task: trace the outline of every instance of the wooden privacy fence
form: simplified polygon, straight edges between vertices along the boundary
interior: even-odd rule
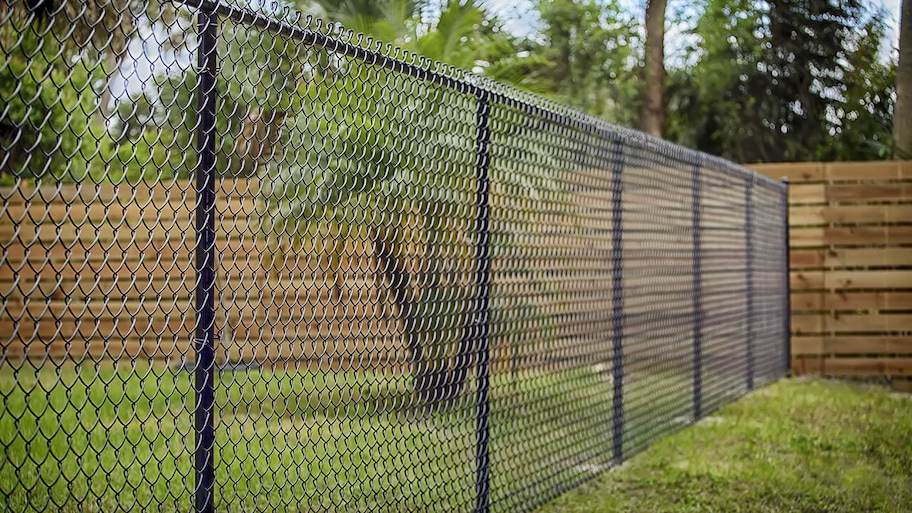
[[[0,187],[0,246],[3,250],[0,271],[0,339],[4,359],[43,358],[82,360],[147,358],[170,363],[193,360],[195,267],[194,183],[181,181],[141,185],[69,185],[45,187]],[[306,236],[278,252],[258,231],[257,181],[223,179],[217,184],[216,223],[217,268],[216,321],[218,359],[252,361],[268,365],[302,365],[315,368],[402,369],[409,361],[398,313],[387,286],[380,286],[371,243],[364,234],[346,240],[337,260],[328,259],[325,244],[333,244],[334,236]],[[563,359],[586,358],[587,345],[576,338],[575,325],[584,317],[591,327],[594,314],[607,334],[611,325],[611,289],[595,273],[611,274],[612,262],[605,256],[599,266],[588,265],[591,276],[580,280],[556,282],[550,295],[578,295],[577,302],[554,302],[545,297],[535,307],[555,318],[552,335],[573,341],[555,342],[550,349],[541,347],[542,333],[526,349],[539,355],[538,361],[520,361],[506,335],[495,333],[491,345],[494,371],[518,366],[554,366],[558,351]],[[550,231],[534,234],[536,247],[583,248],[609,256],[611,236],[604,233],[598,242],[573,222],[577,210],[611,212],[610,172],[602,171],[596,185],[577,184],[580,191],[597,191],[594,198],[581,192],[566,202],[563,213],[539,213],[550,218]],[[505,294],[531,295],[507,268],[493,278]],[[580,262],[554,259],[547,273],[559,275]],[[528,212],[541,208],[529,198]],[[530,226],[549,226],[529,217]],[[584,175],[570,174],[571,178],[585,182]]]
[[[5,358],[105,359],[146,358],[168,362],[193,361],[195,242],[194,213],[196,198],[192,181],[143,185],[64,185],[60,187],[0,187],[3,209],[0,213],[0,247],[4,248],[0,275],[0,338]],[[271,365],[303,365],[316,368],[397,369],[408,364],[402,326],[388,288],[377,283],[378,275],[370,241],[364,235],[346,240],[338,260],[329,259],[324,244],[334,243],[328,234],[305,237],[279,252],[257,232],[257,182],[225,178],[217,186],[217,255],[216,329],[219,361],[242,360]],[[579,295],[580,301],[536,305],[556,319],[552,332],[574,341],[570,346],[557,342],[549,349],[567,359],[585,357],[586,345],[577,339],[575,324],[584,316],[591,326],[595,303],[605,334],[611,331],[611,289],[594,276],[582,280],[558,282],[551,292]],[[610,172],[601,172],[597,187],[578,186],[579,190],[598,190],[595,198],[580,193],[566,203],[563,214],[547,214],[556,235],[543,231],[536,235],[536,246],[557,248],[575,248],[610,254],[610,233],[598,243],[572,225],[575,209],[610,211]],[[544,333],[527,349],[543,355],[538,361],[520,362],[506,337],[495,333],[492,348],[495,371],[518,365],[540,367],[556,364],[541,343]],[[493,278],[506,294],[530,294],[508,269]],[[560,275],[580,262],[553,260],[547,272]],[[604,257],[600,266],[588,265],[587,270],[611,272],[612,261]],[[526,199],[529,213],[541,207]]]
[[[4,251],[0,274],[0,293],[6,302],[0,324],[4,352],[8,358],[45,354],[55,357],[141,356],[177,360],[191,357],[193,266],[195,193],[189,181],[170,186],[99,186],[4,189],[0,238]],[[774,178],[787,176],[791,179],[793,371],[834,376],[912,378],[912,163],[905,162],[754,165],[755,170]],[[255,183],[225,180],[219,192],[218,242],[222,280],[219,325],[223,358],[280,360],[320,354],[324,360],[313,364],[366,359],[369,363],[402,364],[406,358],[393,305],[376,284],[370,248],[352,246],[343,252],[348,260],[334,264],[347,272],[340,296],[328,301],[333,289],[324,272],[328,263],[319,259],[315,241],[275,267],[289,271],[270,274],[261,263],[267,249],[248,224],[255,209]],[[602,182],[567,203],[574,209],[607,211],[610,198]],[[544,310],[560,311],[569,328],[576,316],[593,315],[583,305],[595,302],[609,310],[611,298],[592,293],[577,311],[567,312],[568,305],[543,305]],[[638,285],[636,267],[667,266],[668,262],[631,260],[624,284],[633,291]],[[593,242],[583,234],[545,237],[540,243],[574,246]],[[627,245],[635,248],[637,213],[632,210],[625,219]],[[686,246],[687,236],[672,240],[667,235],[663,243]],[[611,246],[603,241],[591,250],[608,255]],[[683,298],[669,308],[687,309],[688,298]],[[589,285],[573,283],[582,292]],[[630,314],[639,306],[628,304]]]
[[[0,330],[5,358],[38,357],[67,358],[72,360],[107,358],[148,358],[176,362],[194,359],[192,344],[194,323],[195,247],[194,210],[197,198],[191,181],[133,186],[89,185],[34,188],[28,186],[1,189],[3,207],[0,237],[4,260],[0,266],[0,294],[4,299]],[[401,360],[403,349],[394,339],[398,330],[393,315],[385,311],[368,262],[360,262],[363,251],[346,247],[342,261],[333,263],[347,270],[348,285],[334,290],[317,239],[309,239],[277,260],[263,238],[257,236],[255,221],[257,182],[243,180],[221,180],[217,193],[217,310],[216,329],[221,360],[257,360],[270,363],[304,359],[304,355],[320,355],[319,360],[304,363],[323,367],[356,357],[378,360]],[[388,333],[385,340],[370,333]]]
[[[191,181],[160,184],[0,188],[0,246],[3,250],[0,268],[0,337],[4,358],[106,359],[145,358],[168,362],[193,361],[196,196]],[[258,182],[224,178],[217,185],[216,340],[220,361],[243,360],[272,365],[294,364],[321,368],[398,369],[408,364],[402,324],[388,286],[380,286],[370,238],[361,233],[347,239],[339,260],[328,262],[324,246],[335,239],[327,234],[301,237],[295,247],[276,252],[258,231]],[[512,196],[495,184],[492,190],[493,232],[519,230],[527,235],[520,243],[534,252],[521,258],[508,248],[492,257],[493,311],[504,316],[492,327],[492,364],[495,370],[558,367],[569,363],[610,361],[614,270],[611,172],[600,169],[568,172],[564,179],[568,194],[545,205],[534,197]],[[661,359],[690,363],[693,340],[679,327],[693,319],[693,247],[690,180],[657,186],[651,179],[656,170],[631,167],[625,170],[622,235],[623,247],[624,332],[628,363]],[[743,223],[746,205],[741,179],[726,175],[704,185],[701,230],[702,287],[707,298],[703,355],[706,360],[739,358],[748,317],[726,318],[733,304],[746,308],[744,273],[739,265],[746,257]],[[754,277],[756,287],[776,287],[780,274],[757,271]],[[658,311],[675,322],[652,323]],[[522,309],[523,315],[513,320],[510,309]],[[540,274],[530,280],[529,266]]]
[[[757,164],[750,167],[770,177],[789,177],[791,184],[790,192],[792,319],[792,367],[794,372],[861,378],[882,377],[899,379],[901,387],[909,387],[912,376],[912,162],[889,161],[885,162]]]

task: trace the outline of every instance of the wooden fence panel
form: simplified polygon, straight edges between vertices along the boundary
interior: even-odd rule
[[[192,184],[182,181],[169,191],[166,187],[76,186],[0,189],[2,201],[0,292],[5,304],[0,319],[0,343],[7,357],[27,356],[27,349],[56,356],[190,358],[193,323],[193,211],[195,200]],[[910,377],[912,322],[912,162],[820,164],[816,163],[759,165],[753,167],[767,176],[791,178],[793,349],[795,370],[832,375]],[[335,289],[315,244],[299,248],[286,258],[275,261],[275,250],[254,236],[255,182],[224,181],[217,197],[222,300],[219,323],[221,358],[266,359],[278,364],[301,360],[320,367],[337,368],[342,361],[401,366],[407,360],[395,307],[377,283],[369,243],[351,245],[335,267],[345,272],[342,286]],[[515,284],[499,262],[492,263],[502,292],[531,297],[536,308],[560,320],[546,329],[566,332],[553,351],[577,351],[583,359],[605,340],[578,338],[572,330],[576,318],[609,331],[611,319],[597,315],[612,308],[604,280],[610,275],[611,227],[611,192],[601,171],[564,206],[602,223],[602,231],[571,231],[566,218],[553,212],[536,216],[532,203],[523,207],[531,226],[555,226],[554,233],[531,233],[529,241],[549,255],[571,247],[580,256],[572,261],[543,257],[535,263],[554,277],[585,268],[592,278],[555,283],[562,293],[573,293],[580,301],[556,303],[538,291],[526,290],[522,279]],[[675,202],[661,204],[663,195],[632,183],[624,204],[625,286],[630,292],[624,303],[632,314],[648,313],[653,306],[644,294],[656,292],[652,272],[658,268],[688,271],[690,234],[657,224],[657,218],[683,228],[690,224],[689,212]],[[724,213],[741,199],[728,200],[721,187],[706,201],[706,268],[719,272],[706,275],[707,291],[732,287],[726,265],[740,245],[733,242]],[[523,358],[518,345],[496,342],[494,366],[512,365]],[[691,298],[667,295],[668,307],[688,312]],[[538,337],[533,326],[522,333],[526,340]],[[271,261],[275,272],[264,271],[264,259]],[[680,254],[669,252],[668,247],[683,248]],[[685,279],[674,290],[688,288]]]
[[[196,199],[192,183],[183,181],[156,185],[76,185],[0,188],[3,210],[0,225],[0,245],[3,249],[0,283],[3,308],[0,312],[0,343],[6,358],[45,357],[80,359],[147,358],[181,361],[193,359],[195,252],[194,210]],[[393,317],[365,277],[372,276],[368,247],[347,247],[338,267],[347,270],[345,287],[335,297],[323,272],[327,265],[319,260],[317,248],[305,241],[287,258],[276,260],[274,252],[256,232],[256,182],[226,179],[218,184],[217,199],[218,290],[217,325],[219,357],[224,360],[242,359],[275,364],[302,358],[307,364],[339,366],[326,361],[355,358],[359,361],[402,360],[403,351]],[[334,297],[332,313],[325,310],[329,297]],[[267,259],[273,264],[271,271],[264,263]]]
[[[912,162],[891,161],[887,162],[758,164],[750,167],[772,178],[789,177],[792,184],[790,216],[793,352],[793,369],[797,372],[817,373],[830,376],[873,377],[904,380],[912,377],[912,222]]]

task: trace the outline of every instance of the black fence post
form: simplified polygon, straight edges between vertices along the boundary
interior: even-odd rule
[[[623,399],[623,288],[623,230],[622,203],[623,139],[617,135],[613,142],[611,158],[612,158],[612,286],[613,291],[612,298],[613,311],[612,320],[612,349],[613,363],[612,368],[613,390],[613,423],[612,436],[614,461],[619,464],[623,461],[623,434],[624,422]]]
[[[693,271],[693,395],[694,421],[699,420],[702,415],[702,327],[703,319],[702,296],[702,274],[701,227],[700,223],[701,217],[701,185],[700,162],[696,161],[692,169],[692,219]]]
[[[489,150],[490,133],[489,128],[490,105],[487,93],[481,92],[477,97],[476,178],[477,182],[476,201],[477,212],[476,225],[477,242],[476,249],[476,281],[477,293],[474,311],[475,336],[478,343],[477,389],[477,419],[476,430],[477,436],[476,459],[476,513],[489,513],[489,473],[490,469],[489,446],[490,427],[489,422],[490,407],[489,402],[489,333],[490,312],[489,303],[490,283],[489,170],[490,159]]]
[[[216,46],[218,14],[201,8],[198,15],[198,26],[199,34],[197,100],[198,112],[197,143],[198,159],[196,173],[196,242],[195,269],[197,274],[195,342],[196,358],[195,381],[195,433],[196,437],[195,456],[195,513],[211,513],[215,511],[214,504],[215,473],[214,468],[214,410],[215,394],[214,387],[215,359],[214,336],[215,304],[215,176],[216,172],[215,137],[217,53]]]
[[[745,189],[745,229],[746,251],[746,309],[747,321],[746,338],[747,390],[753,390],[755,381],[755,366],[753,349],[754,339],[754,285],[753,281],[754,263],[754,254],[753,243],[754,233],[753,190],[756,176],[752,173],[748,179]]]
[[[784,373],[787,375],[791,373],[791,300],[790,273],[790,229],[789,206],[789,189],[790,183],[787,177],[782,177],[783,189],[783,205],[784,259],[784,299],[785,317],[784,342],[785,346],[784,351]]]

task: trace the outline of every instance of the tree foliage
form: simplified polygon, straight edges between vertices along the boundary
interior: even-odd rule
[[[684,144],[741,162],[883,158],[889,154],[889,121],[892,115],[892,65],[880,58],[884,37],[884,14],[856,1],[815,0],[806,2],[774,0],[768,2],[708,0],[692,34],[699,38],[694,66],[672,71],[669,92],[669,138]]]
[[[640,56],[640,40],[635,19],[627,15],[618,1],[572,0],[540,0],[536,7],[541,18],[540,38],[532,38],[520,46],[531,54],[541,56],[544,64],[530,67],[527,72],[541,77],[546,86],[543,92],[556,100],[601,117],[624,124],[633,124],[637,118],[639,87],[638,71]]]

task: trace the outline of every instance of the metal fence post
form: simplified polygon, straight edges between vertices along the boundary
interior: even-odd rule
[[[612,146],[612,260],[612,303],[613,307],[612,324],[612,346],[613,364],[612,368],[613,388],[613,425],[612,434],[614,459],[617,464],[623,461],[623,432],[624,422],[623,399],[623,278],[623,253],[622,242],[623,238],[622,197],[623,139],[617,135]]]
[[[476,223],[477,244],[476,249],[476,280],[477,294],[474,312],[475,334],[478,344],[477,389],[477,416],[476,431],[477,435],[476,458],[476,513],[487,513],[489,509],[489,438],[490,434],[489,417],[490,412],[489,401],[489,344],[490,318],[489,295],[490,288],[489,169],[490,160],[489,149],[490,134],[489,125],[490,108],[488,94],[483,92],[477,95],[476,177],[477,182],[476,199],[477,214]]]
[[[692,169],[692,216],[693,274],[693,404],[695,421],[700,419],[702,415],[702,324],[703,320],[702,299],[702,275],[701,228],[700,224],[701,216],[701,185],[700,162],[696,161]]]
[[[753,190],[756,177],[752,172],[745,188],[745,203],[746,207],[745,218],[746,262],[746,305],[747,323],[746,342],[747,386],[748,390],[753,390],[755,379],[755,366],[753,349],[754,337],[753,327],[754,311],[754,285],[753,281],[754,261],[753,239],[754,235],[753,204]]]
[[[783,212],[784,252],[784,296],[785,319],[784,342],[785,346],[784,355],[784,367],[783,371],[787,375],[791,373],[791,297],[790,274],[790,230],[789,207],[789,189],[790,185],[788,177],[782,177],[783,189]]]
[[[215,176],[216,170],[215,137],[217,53],[216,46],[218,14],[201,8],[198,15],[198,28],[199,32],[197,102],[198,109],[196,189],[197,199],[195,220],[197,233],[195,267],[197,273],[195,343],[196,355],[195,384],[195,432],[196,436],[195,457],[195,512],[200,513],[214,513],[214,438],[214,375],[215,351],[214,347],[215,241]]]

